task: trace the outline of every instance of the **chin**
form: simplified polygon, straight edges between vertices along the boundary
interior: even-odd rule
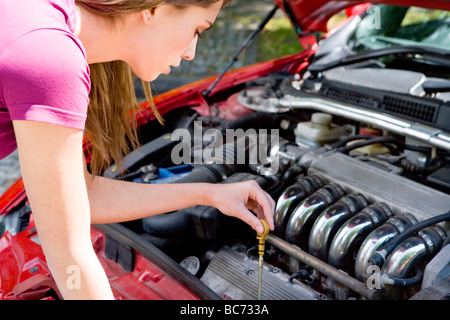
[[[160,73],[153,71],[143,71],[144,68],[140,69],[141,68],[134,68],[132,65],[131,68],[134,74],[140,79],[148,82],[156,80],[160,74]]]
[[[137,77],[144,81],[149,82],[156,80],[158,78],[159,74],[141,74],[135,73]]]

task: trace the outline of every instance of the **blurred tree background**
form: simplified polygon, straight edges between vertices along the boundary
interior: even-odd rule
[[[212,29],[203,33],[202,38],[198,40],[196,55],[194,61],[182,61],[180,67],[172,70],[171,75],[161,75],[152,85],[155,95],[191,82],[221,73],[248,36],[254,31],[262,20],[275,6],[273,0],[233,0],[231,5],[221,10]],[[255,39],[253,43],[242,58],[234,64],[231,70],[245,66],[299,52],[303,50],[289,20],[280,8],[264,29]],[[431,12],[418,8],[412,8],[404,21],[405,25],[445,17],[450,13],[436,10]],[[333,16],[327,24],[328,31],[343,22],[347,17],[344,9]]]
[[[275,6],[273,0],[234,0],[231,5],[221,10],[212,29],[202,33],[202,38],[198,40],[196,55],[194,61],[182,61],[180,67],[172,70],[169,75],[161,75],[152,85],[155,94],[161,93],[184,84],[221,73],[248,36],[254,31],[262,20]],[[299,52],[302,48],[288,18],[280,8],[269,22],[264,29],[255,39],[251,46],[242,58],[234,64],[231,70],[256,63]]]

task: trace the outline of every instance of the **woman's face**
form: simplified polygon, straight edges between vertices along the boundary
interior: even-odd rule
[[[158,7],[152,10],[145,10],[132,18],[131,28],[128,28],[128,43],[130,43],[125,60],[130,66],[138,77],[146,81],[150,81],[154,80],[161,74],[169,74],[170,68],[179,66],[182,59],[191,60],[194,58],[197,43],[199,35],[204,31],[211,28],[222,6],[223,1],[219,1],[206,8],[193,5],[188,6],[182,10],[170,5]]]

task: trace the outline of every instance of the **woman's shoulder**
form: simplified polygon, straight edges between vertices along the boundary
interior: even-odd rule
[[[13,41],[4,51],[0,57],[0,70],[2,70],[4,75],[12,72],[17,73],[23,72],[30,76],[38,76],[39,78],[50,77],[56,77],[63,81],[66,77],[80,76],[84,78],[89,76],[89,67],[86,60],[86,54],[81,44],[78,39],[65,31],[54,29],[38,29],[23,35]]]
[[[17,39],[34,31],[47,29],[50,30],[60,30],[72,35],[75,28],[76,20],[75,7],[74,0],[35,0],[31,1],[25,0],[2,0],[0,4],[0,21],[2,21],[2,27],[0,30],[0,55]]]
[[[43,119],[47,122],[80,128],[84,127],[84,122],[89,101],[90,81],[90,74],[88,65],[83,52],[73,38],[64,31],[43,29],[30,32],[16,39],[8,48],[0,58],[0,102],[7,106],[12,120],[36,120]]]

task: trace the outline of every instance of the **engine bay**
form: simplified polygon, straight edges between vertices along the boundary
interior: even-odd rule
[[[311,57],[307,53],[257,78],[233,84],[208,96],[224,73],[220,75],[195,103],[189,103],[165,115],[171,125],[161,132],[149,123],[140,127],[143,144],[140,153],[132,152],[125,160],[127,172],[119,177],[114,165],[105,172],[105,176],[142,183],[183,183],[194,182],[226,183],[255,180],[276,202],[274,231],[268,235],[262,275],[266,284],[261,299],[307,300],[390,299],[448,299],[450,295],[450,211],[450,72],[446,42],[437,42],[448,23],[443,14],[439,20],[413,24],[401,24],[408,9],[381,5],[375,8],[387,16],[385,23],[400,23],[394,28],[375,28],[364,20],[371,20],[370,10],[351,19],[334,33],[321,39]],[[258,243],[254,233],[242,222],[224,215],[213,207],[197,206],[178,211],[146,218],[125,225],[167,254],[223,299],[256,299],[258,286]]]
[[[158,136],[149,137],[150,125],[141,126],[141,135],[148,136],[140,151],[131,153],[125,160],[128,171],[119,177],[113,166],[105,172],[105,176],[141,183],[177,183],[198,182],[225,183],[254,180],[276,200],[275,231],[269,237],[264,259],[264,280],[266,285],[262,298],[310,300],[332,299],[444,299],[450,296],[450,257],[448,212],[450,207],[450,137],[448,125],[450,121],[450,97],[448,92],[429,92],[426,75],[407,70],[386,69],[371,61],[361,64],[331,68],[325,72],[307,72],[301,75],[277,72],[235,88],[222,99],[210,105],[207,113],[191,108],[174,110],[173,126]],[[224,299],[256,299],[257,287],[256,235],[244,223],[223,215],[215,207],[197,206],[179,211],[146,218],[124,224],[179,263]],[[385,247],[395,239],[398,243],[386,253]]]
[[[347,77],[342,77],[344,95],[334,96],[327,94],[335,83],[309,71],[298,73],[274,72],[220,92],[206,108],[188,103],[165,114],[166,126],[161,126],[155,121],[146,121],[137,128],[142,146],[124,157],[125,172],[113,165],[104,172],[105,177],[143,184],[178,183],[229,183],[254,180],[277,202],[274,214],[275,229],[266,240],[262,272],[262,300],[370,300],[393,299],[443,300],[450,296],[450,212],[450,133],[444,128],[450,121],[446,113],[450,103],[445,93],[427,97],[393,91],[405,90],[392,85],[393,89],[368,81],[352,85]],[[172,286],[179,281],[183,297],[208,299],[253,300],[258,298],[258,241],[255,233],[244,221],[224,215],[215,208],[201,205],[113,225],[93,226],[94,246],[110,277],[111,282],[119,297],[137,299],[172,298],[170,287],[149,292],[129,289],[154,274],[156,283],[165,273]],[[21,206],[1,217],[0,226],[6,243],[25,242],[24,249],[31,248],[42,255],[36,230],[31,222],[31,209],[24,198]],[[432,118],[423,118],[420,113],[409,114],[408,108],[385,112],[382,97],[393,92],[404,100],[417,99],[437,105]],[[43,258],[21,261],[23,269],[50,274]],[[24,255],[12,252],[22,247],[15,244],[5,247],[11,257]],[[410,84],[416,94],[425,81]],[[359,89],[367,93],[349,101]],[[6,274],[17,272],[17,266],[11,264]],[[5,298],[15,297],[12,291]],[[392,76],[397,70],[389,69]]]
[[[226,76],[224,72],[207,90],[200,93],[198,85],[188,85],[159,105],[166,123],[162,127],[146,109],[138,120],[138,136],[142,146],[125,156],[122,171],[114,164],[103,172],[104,177],[142,184],[189,183],[230,183],[254,180],[271,196],[276,204],[274,215],[275,229],[266,239],[262,272],[262,300],[449,300],[450,295],[450,70],[448,51],[435,43],[448,29],[426,28],[437,33],[424,44],[410,41],[411,34],[416,34],[416,25],[397,29],[408,34],[404,38],[370,33],[368,38],[353,36],[362,17],[357,16],[331,35],[320,40],[316,48]],[[217,208],[200,205],[118,224],[93,226],[90,237],[118,299],[201,299],[254,300],[258,298],[259,249],[257,235],[245,222],[222,214]],[[60,299],[55,286],[47,287],[51,277],[40,243],[22,182],[18,181],[15,191],[19,196],[10,198],[0,219],[4,265],[0,278],[8,285],[0,289],[0,299]],[[226,84],[212,91],[222,75]]]

